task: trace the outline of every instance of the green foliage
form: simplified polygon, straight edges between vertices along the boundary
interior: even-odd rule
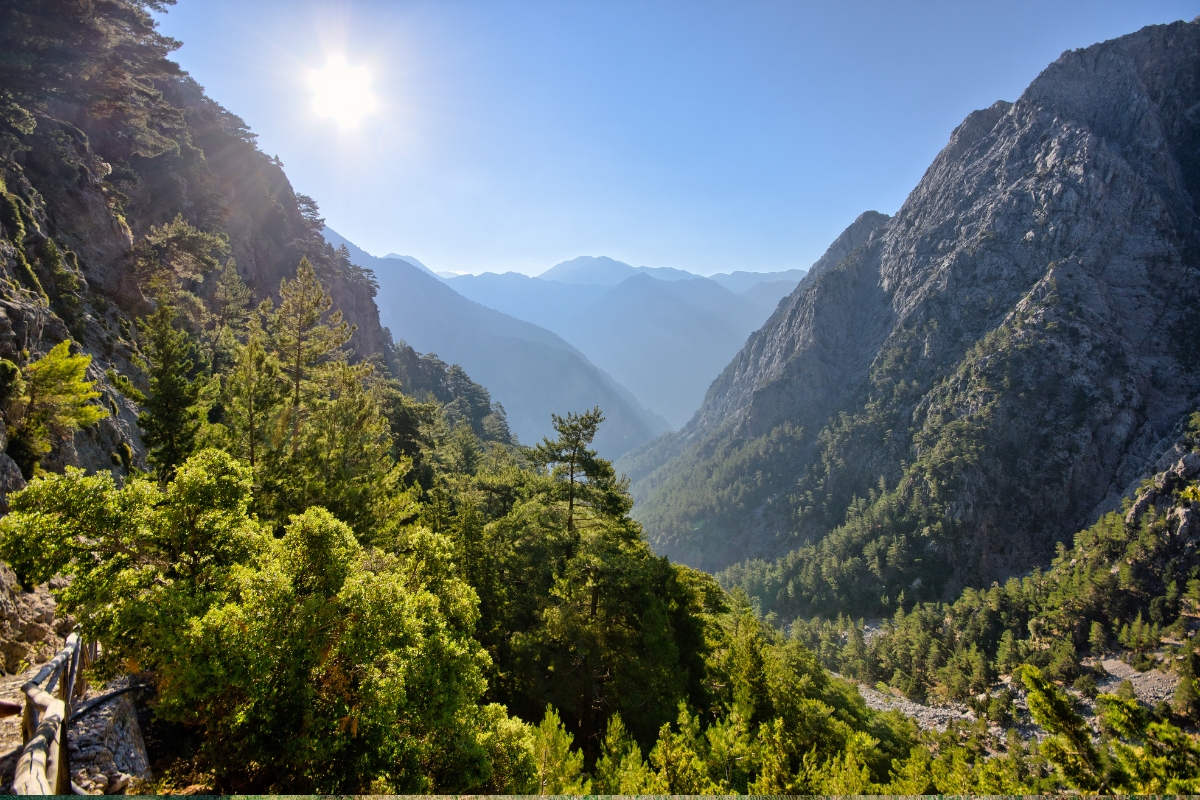
[[[86,285],[81,272],[76,254],[70,251],[62,252],[52,239],[47,237],[38,249],[38,258],[39,266],[47,279],[43,285],[48,288],[52,307],[72,331],[81,337],[82,305],[81,293]]]
[[[149,284],[171,289],[178,289],[200,280],[209,272],[220,268],[219,256],[227,254],[229,246],[226,236],[201,231],[185,220],[180,213],[169,223],[152,228],[134,250],[134,258],[139,277]]]
[[[582,414],[569,413],[566,417],[552,416],[552,423],[558,436],[555,440],[546,438],[533,449],[532,457],[535,465],[551,467],[551,475],[558,489],[553,494],[556,500],[566,500],[566,526],[569,534],[576,528],[576,506],[595,509],[602,516],[620,516],[628,513],[632,505],[628,500],[625,483],[618,479],[610,463],[598,457],[590,445],[603,418],[602,411],[598,407]]]
[[[765,506],[765,513],[774,514],[786,499],[773,497],[770,487],[786,475],[793,481],[797,466],[793,462],[803,441],[803,431],[785,423],[765,434],[745,442],[719,441],[710,449],[696,444],[679,456],[678,469],[654,478],[661,480],[651,501],[639,506],[636,516],[647,529],[654,532],[654,544],[659,549],[682,553],[690,563],[728,563],[737,557],[729,546],[746,515],[746,510]],[[634,463],[626,471],[638,471]],[[791,509],[782,509],[785,519]]]
[[[639,795],[660,793],[656,777],[643,758],[640,746],[629,734],[618,712],[610,717],[600,754],[595,763],[594,782],[597,792],[604,794]]]
[[[202,318],[201,337],[204,343],[205,355],[210,371],[217,372],[225,371],[232,362],[239,338],[249,319],[250,290],[241,278],[234,260],[230,258],[220,270],[209,273],[209,277],[215,276],[215,282],[209,291],[209,299]]]
[[[110,384],[115,388],[124,396],[138,403],[144,403],[147,399],[144,393],[139,390],[128,376],[122,374],[111,368],[105,370],[105,375]]]
[[[154,312],[143,320],[144,368],[148,375],[149,394],[139,421],[148,450],[148,459],[163,483],[171,479],[175,470],[192,452],[200,425],[200,410],[197,405],[201,386],[193,377],[195,366],[195,344],[188,332],[178,326],[178,315],[175,307],[164,298]]]
[[[656,777],[665,794],[680,795],[693,795],[712,794],[714,789],[708,777],[706,765],[702,756],[703,743],[700,734],[700,720],[690,714],[685,706],[680,706],[676,730],[672,731],[670,724],[663,724],[658,739],[648,758],[656,771]]]
[[[419,354],[402,342],[389,349],[388,367],[397,382],[397,389],[417,405],[439,404],[450,429],[466,424],[481,441],[507,445],[516,444],[516,440],[509,430],[505,412],[501,405],[493,402],[486,388],[474,383],[459,365],[447,365],[434,354]],[[396,434],[405,438],[410,434]],[[409,455],[415,454],[406,449]]]
[[[1099,656],[1118,644],[1132,664],[1145,670],[1156,663],[1149,653],[1159,647],[1164,628],[1177,625],[1184,608],[1198,608],[1196,599],[1177,590],[1187,576],[1200,574],[1200,560],[1177,535],[1172,509],[1192,502],[1187,495],[1196,484],[1183,481],[1159,489],[1152,485],[1142,489],[1161,501],[1128,522],[1123,514],[1110,513],[1076,536],[1072,549],[1061,548],[1048,571],[1038,570],[984,590],[966,589],[953,603],[922,603],[897,610],[867,647],[863,642],[860,625],[847,619],[796,621],[792,627],[829,668],[872,684],[882,681],[921,701],[932,695],[963,701],[986,691],[998,675],[1009,674],[1023,662],[1039,667],[1049,679],[1066,686],[1088,676],[1079,655],[1087,650]]]
[[[473,592],[451,573],[446,543],[431,539],[419,560],[361,548],[349,528],[318,507],[292,519],[281,541],[273,539],[248,513],[251,486],[248,471],[225,453],[208,450],[188,459],[165,489],[135,477],[119,489],[105,472],[89,478],[76,470],[35,483],[14,502],[14,511],[0,523],[4,555],[28,579],[39,581],[60,570],[74,577],[60,600],[90,635],[108,643],[105,662],[133,664],[156,675],[161,689],[155,713],[199,727],[205,734],[205,752],[226,779],[253,786],[321,791],[363,791],[377,778],[402,791],[483,787],[494,775],[487,752],[509,750],[508,771],[515,778],[522,774],[522,756],[510,751],[514,732],[501,715],[481,704],[483,655],[469,637],[475,616]]]
[[[319,240],[323,222],[313,201],[294,194],[239,120],[213,105],[164,58],[174,44],[153,32],[153,2],[0,6],[0,149],[7,153],[35,132],[60,154],[55,168],[73,180],[105,171],[79,159],[93,144],[112,170],[103,183],[118,224],[125,208],[153,210],[129,219],[141,281],[167,299],[142,329],[149,392],[142,424],[158,480],[74,471],[35,479],[0,523],[0,552],[27,582],[67,574],[59,602],[105,650],[96,677],[135,669],[158,688],[151,714],[195,733],[199,748],[187,756],[225,791],[402,792],[1040,793],[1082,785],[1131,791],[1188,791],[1197,772],[1194,740],[1166,721],[1104,697],[1105,738],[1093,743],[1052,681],[1088,686],[1079,654],[1118,639],[1144,658],[1200,599],[1200,573],[1156,510],[1130,527],[1114,515],[1081,535],[1050,569],[940,605],[952,544],[970,552],[969,532],[947,513],[964,476],[1005,452],[993,434],[993,384],[1022,377],[1011,348],[1021,321],[976,345],[960,375],[920,374],[920,350],[937,325],[908,331],[886,349],[858,410],[807,434],[785,424],[753,442],[726,442],[678,481],[677,505],[647,513],[675,544],[694,534],[710,548],[724,547],[732,518],[763,506],[768,519],[794,521],[797,542],[833,526],[834,534],[776,564],[744,565],[723,590],[711,577],[655,556],[632,518],[627,486],[591,448],[601,411],[554,417],[556,435],[533,448],[517,447],[500,406],[460,368],[395,344],[378,361],[354,362],[343,349],[352,336],[330,296],[373,296],[372,278]],[[907,718],[870,711],[853,686],[821,666],[922,697],[972,698],[979,712],[1003,724],[1013,716],[1013,695],[992,683],[1025,662],[1043,668],[1041,683],[1029,676],[1031,706],[1052,735],[1045,746],[997,736],[981,724],[921,735]],[[30,382],[60,386],[42,427],[49,443],[101,415],[82,360],[62,348],[60,374],[0,361],[0,388],[11,440],[20,448],[19,414],[33,415]],[[66,319],[75,317],[84,288],[77,257],[50,241],[30,248],[38,203],[1,189],[0,224],[18,251],[18,277]],[[218,182],[245,178],[228,210],[254,219],[255,274],[290,273],[274,303],[250,311],[251,294],[231,258]],[[881,480],[865,443],[878,442],[910,463]],[[835,611],[889,614],[879,636]],[[1195,686],[1181,681],[1175,713],[1193,714]],[[786,636],[760,610],[804,618]],[[946,334],[952,341],[980,341],[978,320]],[[43,116],[51,100],[88,131]],[[1168,488],[1171,502],[1194,500],[1195,485]],[[136,400],[133,382],[113,370],[109,382]],[[129,474],[132,451],[113,454]]]
[[[222,381],[224,419],[230,450],[248,463],[257,483],[273,443],[285,387],[277,363],[266,348],[262,331],[257,327],[252,329],[245,342],[236,347],[232,364]]]
[[[46,355],[19,370],[9,362],[5,362],[3,396],[3,414],[8,434],[8,455],[16,462],[27,479],[33,478],[42,457],[49,453],[53,444],[71,437],[76,430],[90,425],[107,416],[108,412],[90,402],[100,396],[86,376],[92,357],[84,355],[70,355],[70,342],[61,342],[53,347]]]
[[[583,795],[591,793],[591,781],[583,777],[584,758],[581,752],[571,749],[574,737],[563,728],[559,716],[552,706],[547,706],[543,720],[534,732],[534,756],[537,766],[537,795]]]
[[[66,0],[49,0],[30,4],[9,3],[0,9],[0,50],[8,55],[0,65],[0,86],[6,87],[6,95],[27,108],[42,108],[53,99],[70,105],[87,106],[108,125],[112,139],[122,142],[124,155],[153,156],[178,146],[170,134],[179,125],[178,112],[163,101],[153,81],[181,74],[180,68],[165,57],[180,44],[158,33],[151,12],[165,10],[169,0],[128,0],[105,7],[102,13]]]
[[[291,399],[289,413],[293,428],[293,448],[305,409],[305,401],[312,392],[312,385],[318,378],[318,368],[333,359],[339,349],[349,341],[351,334],[350,326],[342,320],[340,311],[329,313],[332,301],[318,280],[307,258],[302,258],[293,281],[283,280],[280,287],[280,307],[276,310],[268,304],[264,310],[268,320],[269,344],[288,382]]]
[[[1172,710],[1180,718],[1194,724],[1200,716],[1200,692],[1197,687],[1193,663],[1193,654],[1189,651],[1182,659],[1178,683],[1174,692],[1171,704]]]
[[[1074,709],[1067,697],[1042,676],[1036,667],[1024,666],[1017,674],[1027,689],[1027,701],[1031,716],[1052,735],[1043,745],[1048,758],[1057,765],[1069,785],[1081,791],[1095,791],[1104,787],[1102,776],[1105,765],[1091,741],[1091,732],[1082,718]]]
[[[12,246],[15,256],[17,277],[23,287],[33,292],[38,296],[45,297],[45,292],[41,284],[28,260],[25,247],[27,210],[23,200],[18,196],[7,191],[2,181],[0,181],[0,223],[3,227]]]

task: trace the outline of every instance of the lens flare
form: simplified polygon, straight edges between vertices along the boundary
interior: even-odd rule
[[[342,128],[356,127],[365,116],[375,110],[378,101],[371,89],[369,70],[364,66],[355,66],[348,63],[343,55],[330,56],[324,66],[311,72],[309,85],[313,92],[313,108],[318,115],[331,118]]]

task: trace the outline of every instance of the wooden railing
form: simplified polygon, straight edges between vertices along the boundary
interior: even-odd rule
[[[77,633],[71,633],[62,650],[21,688],[26,698],[23,717],[23,739],[25,743],[16,767],[13,783],[13,794],[63,795],[72,793],[67,732],[74,702],[87,692],[82,672],[98,654],[95,644],[84,646]]]

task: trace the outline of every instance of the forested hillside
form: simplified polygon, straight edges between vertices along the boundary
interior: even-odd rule
[[[953,598],[965,586],[985,586],[1049,561],[1056,546],[1109,510],[1141,479],[1195,406],[1200,385],[1195,316],[1200,290],[1196,156],[1200,125],[1189,110],[1200,100],[1200,26],[1183,22],[1155,27],[1061,56],[1014,103],[1000,102],[965,119],[896,215],[826,270],[813,270],[712,386],[702,409],[683,431],[621,461],[634,480],[637,512],[657,550],[703,568],[720,569],[750,557],[779,562],[795,608],[811,613],[891,613],[902,591],[907,601]]]
[[[386,334],[379,325],[372,279],[323,242],[316,202],[293,191],[279,163],[258,150],[245,123],[213,102],[166,56],[176,44],[159,36],[140,4],[109,3],[92,13],[72,2],[6,3],[0,41],[5,56],[0,61],[0,200],[0,268],[6,281],[0,300],[5,314],[0,355],[17,364],[69,339],[93,359],[88,375],[99,382],[110,415],[77,436],[51,440],[46,465],[111,466],[110,456],[129,447],[133,464],[145,466],[135,403],[122,393],[123,380],[140,376],[137,319],[153,310],[156,293],[166,286],[221,305],[222,279],[246,284],[246,304],[275,296],[282,278],[293,276],[301,256],[308,259],[354,331],[348,343],[357,359],[387,355]],[[199,302],[181,310],[211,344],[223,321]]]
[[[373,309],[374,279],[322,240],[316,203],[292,193],[280,165],[257,150],[252,135],[166,59],[176,44],[157,35],[152,15],[167,3],[114,0],[86,3],[0,2],[0,145],[3,149],[0,405],[4,448],[0,553],[26,585],[47,583],[86,639],[103,645],[88,681],[127,675],[152,688],[142,702],[155,777],[139,791],[184,792],[651,794],[1033,793],[1047,791],[1197,792],[1200,774],[1191,618],[1200,599],[1200,567],[1195,562],[1199,421],[1184,424],[1169,465],[1126,511],[1083,532],[1048,572],[940,607],[897,595],[895,619],[867,650],[861,624],[797,623],[787,636],[762,609],[801,614],[818,606],[768,568],[728,592],[711,576],[653,553],[634,518],[627,481],[593,447],[605,421],[600,408],[550,417],[550,436],[529,447],[516,444],[502,408],[460,368],[390,342]],[[1084,626],[1088,648],[1123,647],[1129,659],[1153,660],[1162,633],[1174,634],[1182,678],[1176,704],[1147,711],[1125,693],[1099,696],[1096,737],[1061,686],[1085,693]],[[885,681],[913,696],[985,694],[987,715],[1045,729],[1045,740],[978,724],[924,732],[902,714],[871,710],[853,684],[822,666],[821,659],[860,679]],[[1008,712],[992,679],[1012,668]]]

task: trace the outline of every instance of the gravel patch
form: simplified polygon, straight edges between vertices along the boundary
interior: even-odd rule
[[[89,794],[125,794],[152,778],[149,762],[131,695],[126,693],[94,709],[71,726],[69,740],[72,780],[83,791]],[[105,693],[131,685],[129,677],[121,677],[102,688],[89,690],[86,698],[77,702],[77,707]]]
[[[1163,701],[1170,701],[1174,694],[1179,677],[1155,668],[1144,672],[1139,672],[1125,662],[1115,658],[1105,658],[1101,663],[1110,677],[1096,684],[1101,693],[1116,693],[1123,680],[1129,680],[1133,686],[1135,694],[1138,700],[1152,707]]]
[[[953,704],[935,706],[923,705],[893,694],[881,692],[873,688],[859,684],[858,689],[868,708],[879,711],[897,711],[913,719],[920,728],[944,731],[951,721],[974,722],[976,718],[973,712],[965,706]]]

